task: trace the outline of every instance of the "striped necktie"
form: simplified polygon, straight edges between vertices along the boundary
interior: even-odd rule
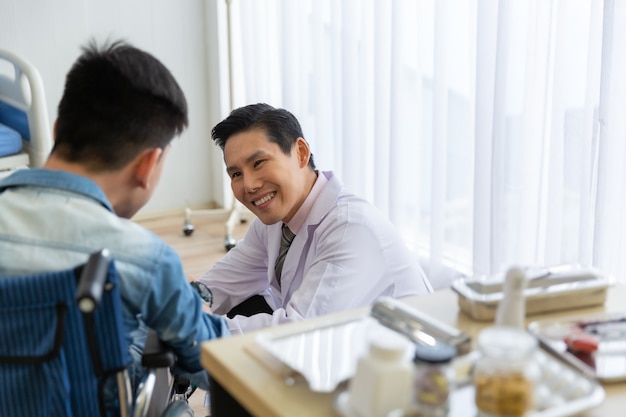
[[[281,275],[284,262],[286,255],[293,240],[296,235],[288,228],[286,224],[283,224],[282,228],[282,232],[281,243],[279,253],[275,263],[275,273],[279,286],[281,283]]]

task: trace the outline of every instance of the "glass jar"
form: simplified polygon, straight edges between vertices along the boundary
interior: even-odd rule
[[[496,326],[485,329],[479,334],[478,344],[481,355],[474,368],[475,401],[480,417],[521,417],[533,408],[534,389],[539,377],[539,370],[533,356],[537,348],[537,340],[523,329],[503,326]]]
[[[414,378],[414,401],[420,416],[427,417],[443,417],[448,415],[449,409],[449,398],[451,393],[454,388],[454,370],[451,364],[452,359],[456,356],[456,348],[449,344],[442,342],[437,342],[434,346],[418,344],[415,345],[414,364],[415,369]]]

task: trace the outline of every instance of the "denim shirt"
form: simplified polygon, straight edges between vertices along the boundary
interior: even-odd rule
[[[124,321],[131,339],[131,356],[138,362],[143,347],[146,326],[156,330],[160,338],[176,351],[178,366],[184,373],[191,374],[192,382],[203,389],[208,389],[208,377],[200,362],[200,342],[227,335],[228,331],[223,318],[203,312],[201,299],[188,283],[179,257],[174,250],[153,233],[131,221],[117,216],[104,193],[97,184],[85,177],[66,172],[42,169],[25,169],[17,171],[0,182],[0,278],[69,268],[85,262],[89,254],[103,248],[109,249],[119,272]]]

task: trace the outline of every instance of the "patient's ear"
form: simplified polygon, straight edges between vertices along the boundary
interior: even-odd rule
[[[135,167],[134,174],[138,184],[142,188],[146,189],[150,186],[152,177],[161,155],[164,150],[160,148],[152,148],[144,151],[139,155],[137,157],[135,161]]]

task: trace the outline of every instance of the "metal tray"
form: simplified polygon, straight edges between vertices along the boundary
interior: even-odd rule
[[[537,337],[541,345],[546,349],[559,356],[586,375],[596,378],[603,382],[617,382],[626,380],[626,312],[620,313],[607,313],[591,315],[577,316],[551,320],[538,320],[529,324],[528,330]],[[564,339],[566,335],[572,332],[583,330],[590,331],[598,340],[598,349],[591,354],[587,353],[572,352],[568,350]]]
[[[256,343],[283,365],[277,370],[286,383],[290,385],[304,381],[313,392],[332,392],[341,384],[349,380],[355,372],[358,358],[367,352],[370,338],[374,334],[380,336],[381,332],[389,332],[393,336],[399,336],[370,317],[364,316],[357,319],[351,319],[346,321],[330,322],[323,326],[302,332],[277,336],[261,332],[256,336]],[[413,351],[407,339],[407,357],[412,357]]]
[[[553,267],[526,269],[528,283],[524,293],[526,300],[526,314],[528,315],[601,305],[606,301],[608,289],[613,282],[610,278],[601,274],[596,270],[575,265],[560,265]],[[462,278],[454,281],[450,287],[458,294],[458,303],[461,310],[475,320],[489,321],[494,319],[498,305],[503,297],[503,288],[504,274],[498,274],[493,276],[473,279]]]
[[[470,352],[471,348],[471,337],[467,334],[454,327],[447,324],[414,308],[399,300],[388,297],[380,297],[371,308],[371,316],[377,319],[383,325],[402,334],[415,343],[419,343],[432,345],[438,341],[442,341],[455,347],[458,355],[463,355]]]
[[[419,343],[433,345],[439,342],[445,342],[456,347],[459,354],[468,353],[472,341],[469,335],[395,299],[382,297],[372,305],[369,315],[337,321],[333,320],[315,328],[279,335],[260,332],[256,338],[256,343],[266,352],[270,353],[279,363],[271,366],[287,383],[295,383],[304,379],[311,390],[319,392],[330,392],[351,378],[355,371],[358,358],[366,353],[372,338],[398,337],[406,340],[407,347],[406,352],[408,360],[412,359],[414,352],[414,343]],[[269,358],[259,358],[269,366]]]

